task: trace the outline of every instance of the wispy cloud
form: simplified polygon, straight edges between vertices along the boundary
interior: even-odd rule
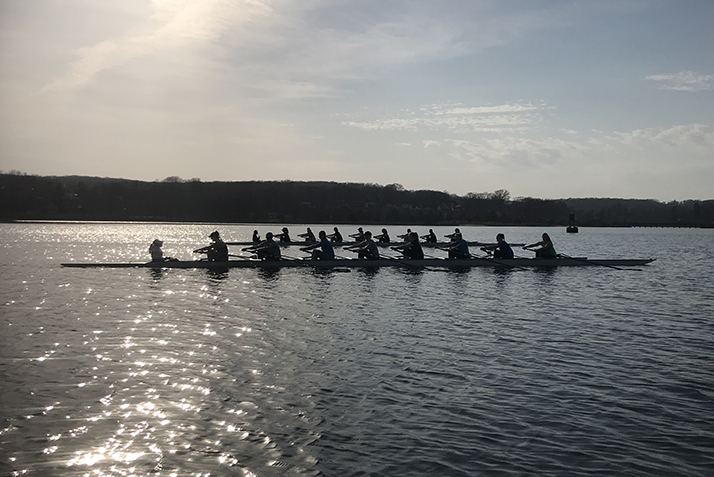
[[[428,1],[395,1],[388,4],[375,0],[362,0],[356,3],[328,0],[150,0],[151,16],[137,14],[135,23],[124,34],[108,37],[75,51],[78,59],[68,66],[66,72],[47,86],[46,90],[68,90],[83,87],[103,71],[122,67],[137,58],[148,58],[149,62],[165,61],[175,63],[192,55],[215,58],[221,63],[216,74],[228,77],[250,96],[290,99],[333,96],[350,82],[382,75],[403,65],[460,57],[507,43],[528,31],[545,28],[548,16],[536,11],[506,11],[496,4],[464,2],[463,8],[469,15],[456,15],[453,9]]]
[[[422,107],[419,111],[406,111],[401,117],[385,118],[362,121],[344,121],[343,125],[366,130],[411,131],[429,131],[440,130],[456,132],[522,132],[536,127],[542,120],[539,110],[544,108],[528,104],[507,104],[492,106],[469,107],[461,105],[431,105]]]
[[[657,82],[662,89],[681,91],[694,92],[705,91],[714,89],[714,75],[708,74],[701,74],[690,71],[684,71],[674,74],[660,74],[647,76],[646,80]]]
[[[520,167],[537,167],[558,164],[562,166],[585,159],[591,161],[593,165],[607,163],[624,165],[637,161],[644,161],[650,164],[658,163],[674,169],[684,164],[676,158],[686,154],[688,163],[711,163],[709,153],[714,147],[714,128],[708,125],[698,124],[686,124],[663,129],[653,128],[606,134],[594,132],[591,136],[567,137],[562,138],[551,136],[530,138],[512,135],[497,137],[478,137],[467,140],[459,139],[448,139],[440,143],[451,147],[450,155],[482,165],[503,166],[516,164]]]
[[[266,3],[256,0],[185,0],[181,2],[170,2],[166,0],[152,0],[154,11],[153,16],[135,27],[143,33],[129,34],[123,37],[104,40],[94,45],[82,48],[76,52],[78,59],[68,66],[66,73],[46,87],[45,90],[65,90],[77,88],[86,84],[102,71],[118,66],[134,58],[152,56],[167,50],[203,44],[215,41],[232,29],[253,24],[257,19],[269,15],[271,10]]]

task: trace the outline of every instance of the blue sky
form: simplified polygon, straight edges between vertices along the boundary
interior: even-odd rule
[[[207,180],[324,180],[346,182],[400,183],[408,189],[444,190],[458,194],[508,189],[513,197],[613,197],[673,200],[714,198],[714,5],[713,1],[623,0],[439,0],[121,0],[0,0],[0,170],[46,175],[75,174],[153,180],[174,176]]]

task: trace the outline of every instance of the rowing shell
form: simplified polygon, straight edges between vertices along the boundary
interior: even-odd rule
[[[374,260],[355,259],[315,260],[308,259],[302,260],[289,260],[265,261],[253,259],[235,260],[224,262],[196,261],[178,261],[135,263],[80,263],[76,262],[62,263],[62,267],[85,268],[179,268],[183,269],[200,268],[218,269],[223,268],[289,268],[306,267],[329,268],[339,267],[360,268],[392,267],[415,268],[435,267],[444,268],[490,267],[499,268],[579,266],[601,266],[605,267],[628,266],[639,266],[651,263],[655,259],[588,259],[584,257],[546,259],[540,258],[491,259],[487,258],[461,259],[442,259],[438,258],[414,260],[386,258]]]
[[[300,241],[282,242],[276,241],[279,245],[284,247],[293,246],[304,246],[316,244],[320,242],[308,242]],[[420,242],[421,247],[447,247],[455,244],[453,242],[442,242],[432,243]],[[467,243],[468,246],[480,247],[489,246],[496,246],[498,243],[490,243],[484,242],[472,241]],[[379,242],[375,241],[376,246],[387,247],[402,245],[409,242]],[[259,243],[253,242],[225,242],[226,245],[233,246],[253,246]],[[343,242],[330,243],[335,247],[348,246],[355,245],[362,242],[349,242],[345,241]],[[525,243],[512,243],[511,247],[519,247],[525,245]]]

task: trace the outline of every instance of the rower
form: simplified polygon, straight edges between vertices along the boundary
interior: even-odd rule
[[[374,237],[378,242],[383,243],[388,243],[390,242],[390,238],[388,232],[386,228],[382,228],[382,234],[378,235]]]
[[[437,243],[437,237],[433,230],[434,229],[429,229],[429,234],[422,236],[421,238],[425,240],[426,243]]]
[[[499,233],[496,237],[497,244],[482,247],[481,250],[488,253],[493,253],[493,259],[514,259],[514,253],[512,249],[509,244],[505,240],[505,234]]]
[[[337,227],[333,227],[334,233],[332,234],[327,236],[333,244],[334,243],[341,243],[343,242],[343,238]]]
[[[449,239],[451,242],[455,242],[456,240],[456,234],[461,235],[460,229],[456,227],[454,233],[445,235],[445,237]]]
[[[259,235],[258,230],[254,230],[253,233],[252,238],[252,242],[255,243],[259,243],[262,241]]]
[[[409,242],[410,240],[410,234],[412,233],[411,229],[407,229],[406,233],[402,235],[398,235],[398,238],[402,239],[403,242]]]
[[[455,233],[453,237],[452,241],[449,245],[442,247],[437,247],[448,252],[448,259],[466,259],[470,258],[467,242],[462,237],[461,233]]]
[[[309,246],[300,248],[300,250],[305,252],[312,251],[312,260],[332,260],[335,258],[334,249],[331,242],[328,239],[325,231],[320,231],[319,234],[320,241]]]
[[[282,233],[280,234],[276,234],[275,237],[277,237],[281,243],[291,242],[291,239],[287,227],[283,227],[282,229]],[[267,238],[267,233],[266,235],[266,240]]]
[[[303,238],[305,242],[316,242],[316,239],[314,234],[308,226],[307,229],[306,233],[297,235],[302,238]]]
[[[362,227],[358,227],[358,232],[355,234],[350,234],[349,237],[355,238],[355,242],[360,243],[364,241],[365,239],[365,234]]]
[[[256,253],[258,258],[262,260],[280,260],[281,256],[281,253],[279,244],[273,240],[273,233],[267,232],[265,238],[266,240],[259,244],[249,247],[244,248],[241,250]]]
[[[372,239],[372,234],[368,231],[364,233],[364,240],[357,244],[346,247],[346,249],[354,252],[358,253],[358,257],[362,259],[379,259],[379,251],[376,244]]]
[[[392,247],[391,248],[396,251],[400,251],[405,258],[410,259],[424,259],[424,254],[422,248],[419,242],[419,235],[415,232],[411,232],[408,238],[408,242],[404,244]]]
[[[527,245],[523,246],[523,250],[529,249],[534,249],[536,258],[557,258],[557,254],[552,241],[547,233],[542,233],[542,241]],[[532,247],[540,247],[535,249]]]
[[[219,231],[214,231],[209,236],[213,243],[208,246],[197,249],[192,252],[197,253],[207,253],[207,261],[220,262],[228,262],[228,250],[227,246],[220,237]]]

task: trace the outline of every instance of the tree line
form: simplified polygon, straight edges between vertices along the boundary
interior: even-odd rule
[[[443,225],[467,224],[480,225],[527,225],[550,226],[573,224],[583,226],[677,226],[714,227],[714,200],[694,200],[663,202],[655,200],[599,198],[542,199],[527,197],[511,198],[507,190],[459,195],[433,190],[407,190],[399,184],[384,185],[357,183],[278,181],[203,182],[198,179],[184,180],[175,176],[153,182],[77,176],[49,177],[12,172],[0,174],[0,220],[95,220],[248,223],[288,223]]]

